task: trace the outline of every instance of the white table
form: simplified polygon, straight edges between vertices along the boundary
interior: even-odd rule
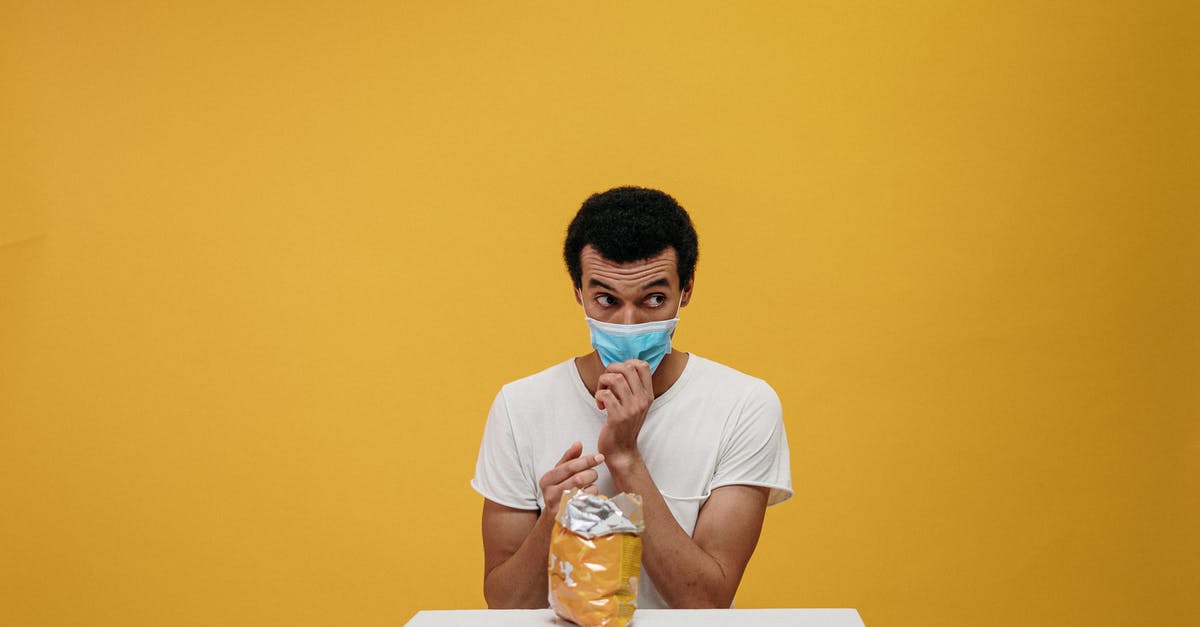
[[[855,609],[721,609],[699,610],[646,609],[636,611],[630,627],[712,626],[717,627],[749,626],[760,627],[866,627]],[[410,627],[522,627],[544,625],[571,626],[569,622],[559,618],[549,609],[533,610],[460,610],[420,611],[406,624]]]

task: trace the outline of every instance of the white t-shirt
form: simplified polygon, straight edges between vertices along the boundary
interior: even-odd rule
[[[792,496],[789,454],[778,397],[768,383],[692,353],[679,379],[652,403],[638,437],[638,449],[672,513],[685,532],[693,534],[699,512],[713,488],[736,484],[769,487],[768,506],[779,503]],[[472,487],[490,501],[518,509],[540,510],[545,504],[537,481],[554,466],[571,443],[582,440],[585,454],[596,452],[597,438],[606,418],[580,378],[573,358],[543,371],[503,386],[488,414]],[[644,569],[637,599],[640,608],[667,608]],[[617,492],[607,468],[601,463],[596,484],[601,494],[612,496]]]

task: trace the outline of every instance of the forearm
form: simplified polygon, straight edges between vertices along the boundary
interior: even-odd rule
[[[520,547],[514,554],[486,574],[484,585],[485,598],[490,609],[535,609],[548,607],[548,583],[547,564],[553,518],[544,511]]]
[[[724,566],[695,543],[677,522],[640,457],[614,459],[610,456],[608,464],[616,486],[620,491],[638,494],[642,496],[644,521],[642,564],[655,583],[656,589],[671,608],[726,608],[731,605],[740,577],[727,572]]]

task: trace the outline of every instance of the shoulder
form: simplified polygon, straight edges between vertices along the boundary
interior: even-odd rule
[[[558,363],[538,372],[508,383],[502,386],[500,394],[507,399],[518,399],[538,396],[567,388],[572,382],[570,378],[574,376],[575,368],[572,358],[565,361]]]
[[[695,382],[699,384],[700,389],[726,392],[744,400],[779,404],[778,396],[772,387],[764,380],[731,367],[692,353],[689,359],[688,368],[694,368]]]
[[[579,400],[587,395],[580,395],[578,388],[582,387],[573,359],[568,359],[543,370],[504,385],[497,396],[497,403],[503,404],[505,411],[514,416],[523,416],[531,420],[554,412],[577,411],[577,405],[588,405]]]

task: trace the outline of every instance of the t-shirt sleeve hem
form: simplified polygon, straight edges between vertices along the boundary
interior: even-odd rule
[[[504,506],[516,509],[532,511],[540,511],[536,504],[531,507],[528,503],[523,503],[516,499],[500,497],[490,493],[481,487],[476,479],[473,478],[470,482],[470,486],[478,493],[485,498],[489,500]]]
[[[776,483],[730,480],[708,486],[710,491],[720,487],[735,485],[743,485],[769,488],[767,507],[779,504],[789,499],[794,496],[794,492],[791,487]]]

